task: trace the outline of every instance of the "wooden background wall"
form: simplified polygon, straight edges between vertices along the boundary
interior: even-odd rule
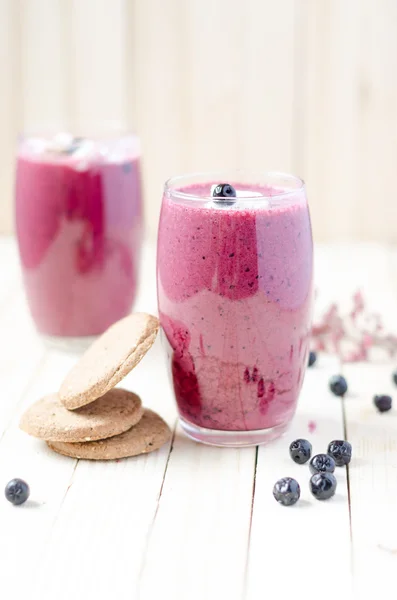
[[[0,231],[12,231],[13,145],[18,130],[62,123],[76,128],[115,120],[135,129],[143,140],[147,217],[150,234],[155,235],[163,181],[169,176],[186,171],[240,166],[291,171],[304,177],[307,181],[316,240],[357,239],[397,240],[397,1],[393,0],[0,0]]]

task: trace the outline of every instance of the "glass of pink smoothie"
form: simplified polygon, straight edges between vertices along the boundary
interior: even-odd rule
[[[243,446],[264,443],[283,434],[294,415],[307,364],[312,308],[313,251],[311,225],[304,184],[299,178],[279,173],[236,173],[194,174],[171,179],[165,185],[158,236],[157,280],[159,313],[172,383],[183,430],[196,441],[222,446]],[[218,184],[231,184],[235,197],[213,197]]]
[[[143,228],[142,201],[139,140],[133,134],[106,139],[76,138],[66,133],[52,136],[25,136],[19,140],[16,173],[16,227],[24,281],[31,313],[39,332],[58,345],[86,345],[91,339],[106,330],[112,323],[125,316],[131,311],[136,292]]]

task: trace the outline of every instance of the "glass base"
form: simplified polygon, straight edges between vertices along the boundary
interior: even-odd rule
[[[209,445],[223,447],[230,447],[234,448],[255,446],[269,443],[283,435],[289,427],[290,421],[270,428],[260,430],[240,431],[230,431],[209,429],[197,426],[186,420],[180,417],[180,423],[183,430],[189,438],[195,441]]]
[[[84,352],[97,338],[98,336],[70,337],[53,336],[41,334],[43,340],[46,347],[50,349],[53,349],[64,352],[80,354]]]

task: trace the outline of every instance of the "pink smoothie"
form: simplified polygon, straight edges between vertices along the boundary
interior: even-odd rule
[[[174,198],[168,192],[163,198],[158,245],[158,299],[161,323],[167,342],[171,375],[180,415],[187,421],[204,428],[234,431],[266,429],[287,423],[294,414],[307,363],[312,297],[312,243],[310,219],[303,188],[281,197],[280,190],[258,187],[247,192],[265,194],[274,198],[240,198],[231,206],[220,205],[210,200],[212,183],[179,190],[185,193],[195,195],[196,199]],[[230,182],[238,190],[248,190],[242,184]]]
[[[124,144],[123,151],[113,158],[95,150],[86,157],[76,153],[39,151],[26,143],[21,145],[17,163],[16,186],[16,225],[25,286],[32,315],[39,331],[50,336],[88,336],[100,334],[114,322],[130,312],[136,292],[142,232],[142,199],[139,154],[136,140],[132,137]]]

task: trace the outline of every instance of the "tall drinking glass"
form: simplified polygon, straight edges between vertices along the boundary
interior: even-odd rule
[[[130,311],[136,294],[143,225],[139,140],[132,134],[105,139],[77,138],[65,133],[52,136],[22,136],[19,142],[16,175],[16,227],[24,281],[31,313],[39,332],[57,344],[84,345]]]
[[[284,433],[294,414],[307,363],[311,324],[313,256],[311,225],[304,184],[298,177],[277,173],[236,173],[205,174],[177,177],[168,181],[165,186],[159,227],[157,280],[159,312],[170,372],[182,427],[191,438],[205,443],[223,446],[242,446],[264,443]],[[225,182],[231,185],[227,197],[213,197]]]

